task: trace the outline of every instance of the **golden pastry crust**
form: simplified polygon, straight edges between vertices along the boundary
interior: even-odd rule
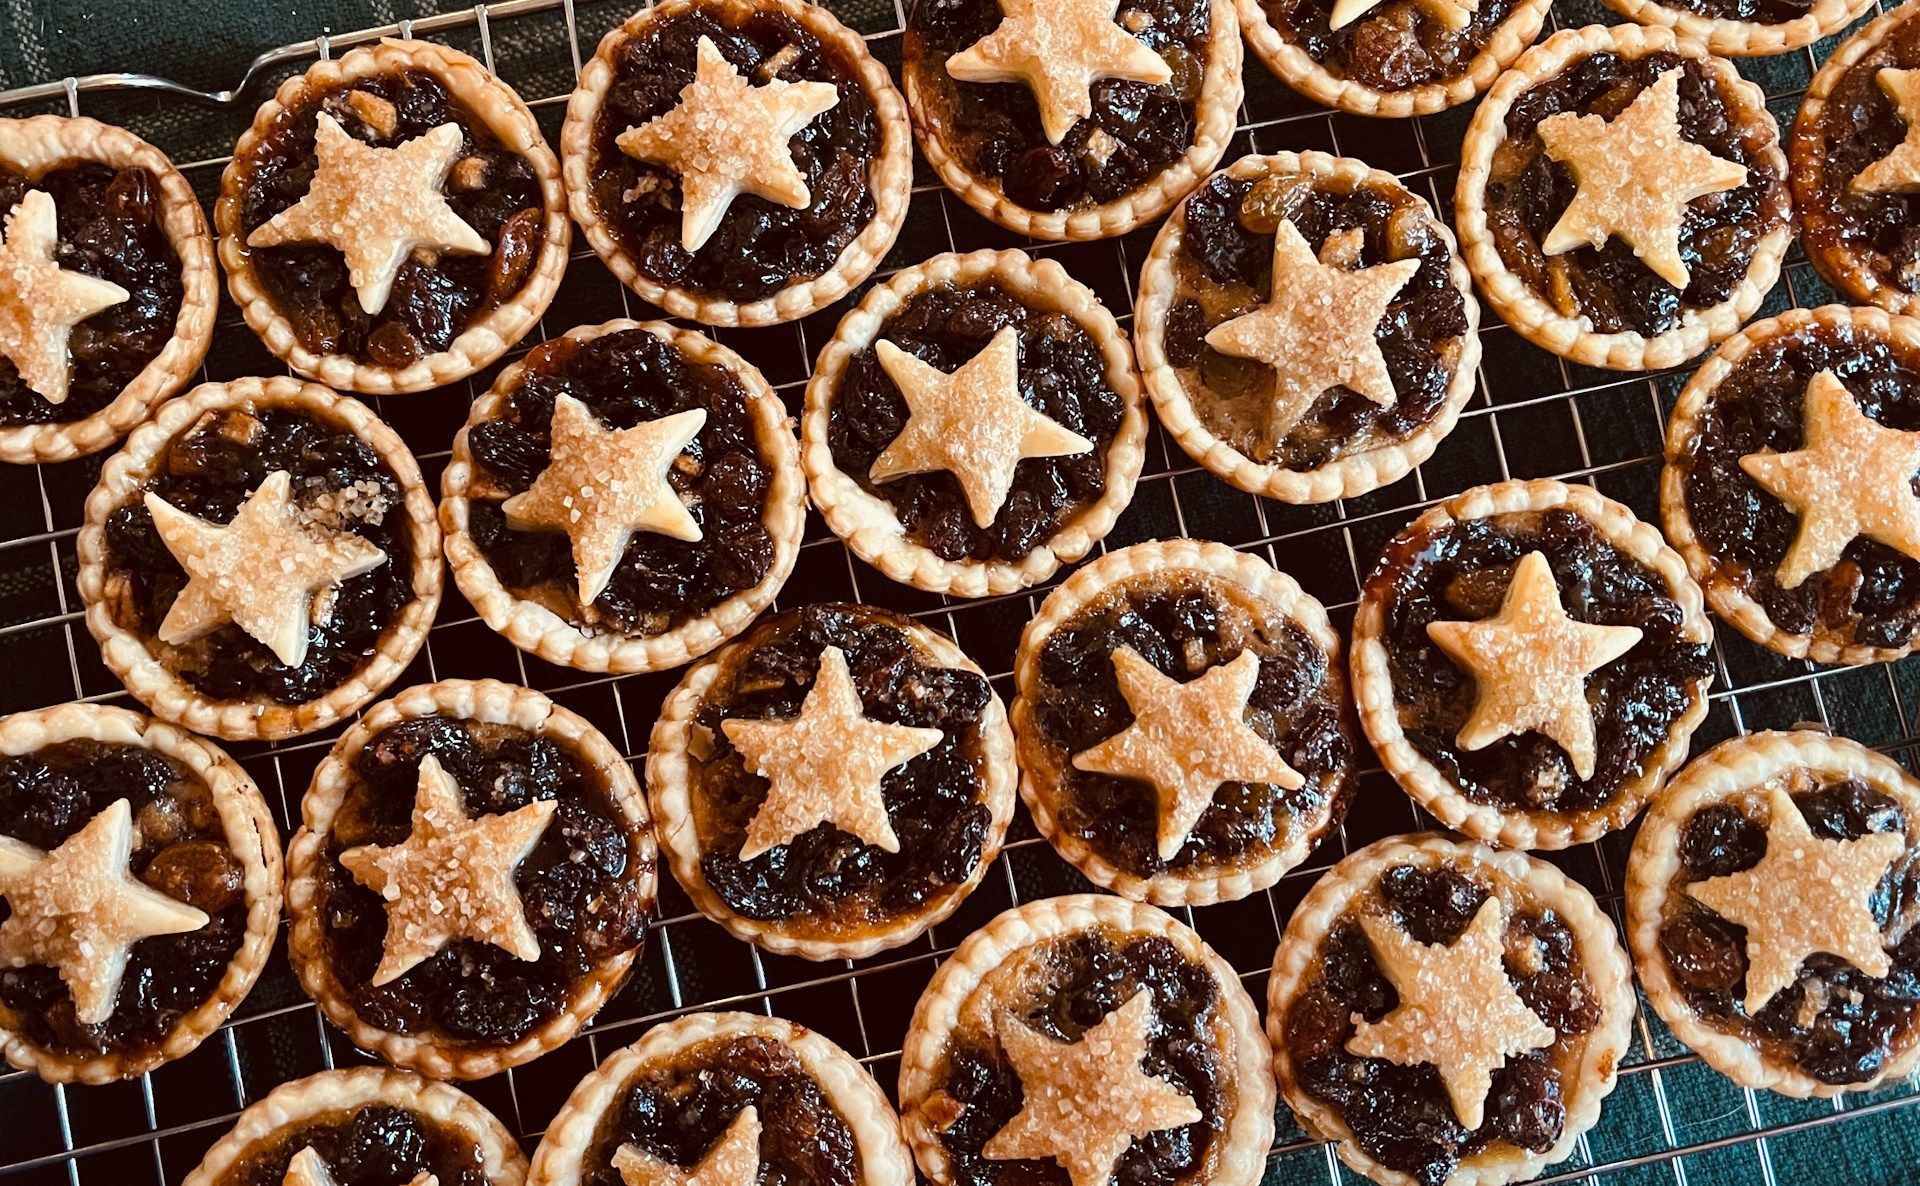
[[[1166,346],[1167,319],[1183,288],[1176,265],[1186,228],[1186,204],[1182,204],[1160,229],[1141,274],[1135,305],[1134,343],[1142,375],[1162,424],[1186,453],[1217,476],[1246,492],[1293,503],[1315,503],[1359,495],[1397,481],[1427,459],[1453,428],[1460,412],[1474,392],[1481,349],[1478,335],[1479,307],[1473,295],[1471,278],[1448,230],[1417,197],[1428,217],[1425,224],[1447,244],[1450,254],[1450,280],[1463,299],[1468,329],[1457,345],[1445,402],[1430,421],[1404,440],[1364,449],[1307,470],[1292,470],[1278,464],[1258,462],[1224,439],[1201,415],[1186,377],[1168,361]],[[1370,168],[1360,160],[1314,152],[1243,157],[1218,174],[1237,179],[1298,175],[1406,191],[1392,174]]]
[[[886,68],[871,55],[862,39],[824,8],[802,0],[664,0],[644,9],[604,36],[570,98],[561,137],[563,167],[572,215],[596,254],[614,275],[645,300],[674,315],[717,327],[758,326],[797,320],[830,305],[867,279],[892,247],[906,215],[912,184],[912,157],[906,105]],[[614,58],[623,44],[659,23],[705,9],[738,15],[764,10],[781,12],[855,66],[854,77],[843,81],[858,85],[872,104],[880,132],[879,152],[867,169],[876,212],[829,270],[809,280],[792,282],[771,296],[743,302],[659,282],[642,273],[637,260],[614,237],[592,199],[593,130],[615,80]]]
[[[334,743],[302,799],[302,824],[288,846],[289,957],[304,987],[328,1018],[357,1044],[399,1067],[438,1078],[477,1079],[524,1063],[569,1041],[621,986],[639,950],[629,950],[603,960],[573,986],[566,1008],[524,1037],[507,1046],[476,1044],[426,1032],[401,1034],[361,1020],[331,967],[323,918],[321,892],[329,837],[354,781],[352,766],[363,749],[383,732],[406,721],[433,716],[477,723],[512,726],[554,741],[604,776],[609,800],[623,815],[629,845],[635,854],[628,871],[649,911],[655,896],[656,849],[647,807],[632,769],[615,745],[583,718],[532,689],[490,680],[449,680],[411,688],[372,708]]]
[[[1607,6],[1628,19],[1645,26],[1665,26],[1674,29],[1680,36],[1701,42],[1714,53],[1732,57],[1772,55],[1799,49],[1840,31],[1873,7],[1873,0],[1816,0],[1805,13],[1789,21],[1775,23],[1710,16],[1657,0],[1606,0]]]
[[[355,49],[337,60],[324,59],[281,85],[273,98],[263,104],[235,146],[214,210],[220,260],[227,273],[229,292],[250,326],[271,352],[299,374],[338,389],[366,394],[418,392],[462,380],[498,359],[533,328],[557,292],[568,258],[571,234],[558,163],[529,108],[511,88],[474,59],[454,49],[427,42],[387,39]],[[446,349],[397,368],[362,361],[346,355],[316,353],[302,345],[291,323],[261,284],[242,227],[246,183],[241,162],[272,133],[284,113],[300,104],[312,91],[407,70],[429,73],[506,147],[521,156],[533,170],[541,189],[543,246],[519,292],[462,331]]]
[[[817,361],[807,388],[801,435],[801,458],[815,504],[831,528],[855,554],[893,579],[927,591],[969,597],[1011,592],[1043,582],[1063,564],[1079,560],[1104,538],[1131,499],[1145,458],[1146,417],[1131,349],[1113,316],[1091,292],[1050,259],[1035,260],[1016,250],[985,251],[939,255],[870,290],[860,304],[844,316]],[[991,280],[1027,306],[1063,312],[1092,336],[1104,355],[1106,380],[1127,407],[1121,423],[1106,448],[1106,488],[1099,499],[1079,510],[1019,561],[945,560],[926,547],[908,539],[893,506],[869,492],[836,465],[829,439],[829,424],[842,381],[854,356],[883,336],[888,320],[919,293]]]
[[[1644,762],[1640,773],[1622,785],[1605,805],[1579,812],[1507,808],[1471,800],[1454,781],[1416,748],[1403,729],[1395,699],[1385,633],[1387,588],[1377,571],[1364,587],[1354,623],[1351,647],[1352,683],[1362,725],[1386,769],[1415,801],[1442,823],[1486,843],[1521,849],[1556,849],[1591,840],[1631,822],[1651,793],[1686,759],[1691,733],[1706,716],[1708,677],[1692,680],[1689,687],[1690,705]],[[1701,593],[1680,556],[1667,546],[1656,529],[1636,518],[1628,508],[1585,487],[1548,480],[1507,482],[1471,489],[1425,511],[1404,533],[1430,532],[1458,522],[1520,512],[1565,508],[1580,514],[1621,554],[1649,568],[1662,579],[1685,618],[1685,637],[1707,644],[1712,636]]]
[[[1767,141],[1760,158],[1784,180],[1788,169],[1762,90],[1741,78],[1731,62],[1711,56],[1703,46],[1663,26],[1597,25],[1561,31],[1527,52],[1494,85],[1475,113],[1464,142],[1455,198],[1455,222],[1468,267],[1490,305],[1522,336],[1544,349],[1581,364],[1618,370],[1650,370],[1680,364],[1736,332],[1757,308],[1776,279],[1793,233],[1785,181],[1777,185],[1778,225],[1762,238],[1742,279],[1721,303],[1687,312],[1677,326],[1651,338],[1629,330],[1600,334],[1586,316],[1570,317],[1561,313],[1505,264],[1490,228],[1486,192],[1496,150],[1505,139],[1506,119],[1515,102],[1534,86],[1559,75],[1572,63],[1599,52],[1634,57],[1667,51],[1700,60],[1712,70],[1731,114],[1741,120],[1746,131]]]
[[[399,676],[422,647],[439,605],[443,568],[434,506],[415,461],[402,440],[363,404],[320,386],[285,377],[204,384],[161,407],[106,464],[86,504],[87,519],[77,538],[78,586],[85,605],[88,628],[100,644],[104,662],[155,715],[194,731],[231,740],[276,740],[318,730],[361,708]],[[372,447],[402,486],[409,529],[412,599],[382,634],[379,651],[344,682],[317,699],[294,707],[264,700],[216,700],[201,693],[169,670],[153,649],[155,642],[121,623],[113,605],[116,582],[106,540],[106,522],[117,509],[139,496],[174,442],[193,430],[209,412],[258,406],[285,407],[350,432]]]
[[[733,351],[702,334],[665,323],[618,319],[568,330],[564,338],[579,341],[628,330],[644,330],[669,343],[691,362],[725,367],[745,386],[758,447],[772,471],[762,523],[773,543],[773,564],[759,583],[728,598],[706,613],[655,636],[631,636],[575,625],[537,601],[516,595],[504,586],[471,535],[469,518],[472,499],[486,495],[490,484],[473,459],[469,438],[475,427],[498,416],[523,380],[525,360],[511,364],[473,405],[466,424],[455,438],[452,457],[442,477],[439,517],[454,581],[484,621],[518,648],[546,660],[585,671],[623,673],[661,671],[688,663],[741,632],[773,601],[791,573],[805,522],[806,490],[790,416],[759,371]]]

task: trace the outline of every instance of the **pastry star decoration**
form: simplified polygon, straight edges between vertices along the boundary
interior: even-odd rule
[[[1567,753],[1579,778],[1591,778],[1596,762],[1593,716],[1585,691],[1586,676],[1623,655],[1640,641],[1643,632],[1638,627],[1589,625],[1573,619],[1564,610],[1552,571],[1544,554],[1533,551],[1519,561],[1497,615],[1477,622],[1437,621],[1428,624],[1427,634],[1452,660],[1468,670],[1476,685],[1475,707],[1455,740],[1465,750],[1478,750],[1507,735],[1537,731],[1557,742]]]
[[[694,1166],[682,1167],[661,1159],[632,1143],[623,1144],[615,1153],[612,1163],[625,1186],[745,1186],[757,1180],[760,1165],[759,1142],[762,1128],[754,1105],[748,1105],[739,1112],[720,1136]]]
[[[1646,88],[1611,122],[1600,116],[1561,112],[1539,123],[1538,132],[1549,156],[1571,168],[1577,183],[1576,196],[1541,245],[1547,255],[1557,255],[1580,246],[1602,247],[1610,236],[1619,236],[1648,268],[1678,289],[1687,287],[1691,274],[1679,251],[1679,234],[1690,203],[1701,196],[1742,186],[1747,178],[1745,166],[1714,156],[1710,150],[1683,138],[1678,124],[1680,68],[1675,67]]]
[[[290,1161],[283,1179],[283,1186],[340,1186],[324,1159],[312,1145],[301,1148]],[[406,1186],[438,1186],[438,1175],[422,1170]]]
[[[1853,191],[1907,193],[1920,192],[1920,71],[1883,67],[1874,78],[1880,88],[1895,105],[1906,132],[1904,139],[1884,157],[1865,168],[1853,178],[1850,187]]]
[[[1421,943],[1388,918],[1364,913],[1360,921],[1378,965],[1398,994],[1400,1004],[1377,1023],[1359,1019],[1346,1050],[1361,1057],[1380,1058],[1401,1066],[1432,1064],[1442,1077],[1456,1118],[1469,1130],[1480,1127],[1493,1071],[1503,1066],[1507,1058],[1552,1044],[1556,1035],[1520,998],[1504,970],[1505,921],[1500,899],[1490,895],[1466,929],[1451,944]]]
[[[1044,134],[1057,146],[1078,121],[1092,114],[1091,86],[1097,79],[1116,78],[1155,84],[1168,83],[1173,75],[1166,61],[1143,42],[1127,33],[1114,20],[1120,0],[999,0],[1004,17],[992,33],[946,60],[947,73],[957,80],[981,83],[1027,83],[1037,101]]]
[[[1214,327],[1206,336],[1207,345],[1224,354],[1252,359],[1275,369],[1275,384],[1266,432],[1276,446],[1320,395],[1333,387],[1346,386],[1381,406],[1392,407],[1398,396],[1375,334],[1393,298],[1420,269],[1419,259],[1407,259],[1349,271],[1335,261],[1347,241],[1329,237],[1318,259],[1291,220],[1284,220],[1275,231],[1271,294],[1266,304]]]
[[[170,644],[186,643],[230,621],[267,647],[289,668],[302,665],[308,648],[310,625],[327,623],[332,613],[332,592],[341,582],[377,568],[385,559],[384,551],[360,536],[311,523],[290,497],[291,476],[284,470],[270,474],[224,526],[201,520],[149,492],[144,499],[161,539],[189,578],[159,627],[159,638]]]
[[[398,271],[416,249],[487,255],[493,247],[452,210],[442,189],[451,168],[462,152],[463,134],[458,124],[445,123],[414,139],[390,148],[371,146],[349,135],[329,113],[318,115],[315,149],[317,166],[307,194],[252,232],[246,242],[251,248],[297,243],[326,243],[341,252],[363,310],[371,316],[385,309]]]
[[[1165,1079],[1141,1069],[1153,1023],[1153,994],[1144,988],[1074,1042],[1067,1044],[1035,1031],[1011,1014],[1001,1014],[996,1025],[999,1039],[1020,1080],[1024,1095],[1023,1109],[984,1145],[983,1155],[994,1160],[1052,1159],[1067,1170],[1073,1186],[1106,1186],[1118,1161],[1137,1137],[1203,1120],[1193,1100]]]
[[[1901,832],[1868,834],[1849,841],[1816,837],[1790,796],[1776,786],[1767,791],[1770,811],[1765,852],[1758,864],[1744,871],[1691,884],[1687,893],[1746,931],[1747,970],[1745,1008],[1750,1017],[1796,978],[1803,958],[1818,951],[1839,956],[1874,978],[1887,976],[1890,966],[1881,931],[1873,916],[1869,900],[1889,866],[1908,846]]]
[[[1889,428],[1870,418],[1831,371],[1821,371],[1809,381],[1804,397],[1804,448],[1788,453],[1755,453],[1740,458],[1740,466],[1753,480],[1800,516],[1800,527],[1776,574],[1782,588],[1797,588],[1811,575],[1832,568],[1855,537],[1866,536],[1920,560],[1920,498],[1914,494],[1911,481],[1920,468],[1920,434]]]
[[[838,103],[838,92],[831,82],[771,80],[762,86],[752,86],[705,35],[698,41],[695,79],[681,90],[678,104],[667,113],[617,136],[616,145],[629,156],[673,170],[681,177],[682,203],[681,246],[689,252],[698,251],[715,232],[736,197],[744,192],[794,209],[805,209],[812,201],[806,179],[793,160],[789,140],[809,123]]]
[[[1413,0],[1415,5],[1449,30],[1458,31],[1468,27],[1479,10],[1478,0]],[[1373,10],[1382,0],[1336,0],[1329,21],[1330,29],[1337,31]]]
[[[69,341],[74,327],[99,312],[128,300],[130,295],[122,286],[75,271],[63,269],[54,261],[57,244],[57,217],[54,199],[44,191],[28,191],[7,216],[4,239],[0,241],[0,356],[13,362],[22,383],[53,405],[63,404],[68,395],[70,375]]]
[[[898,852],[899,842],[887,815],[881,785],[884,774],[941,743],[943,731],[878,721],[867,717],[841,648],[827,647],[821,654],[818,672],[797,716],[784,719],[728,719],[721,722],[722,732],[741,753],[748,770],[770,782],[766,797],[749,824],[739,858],[747,861],[783,844],[825,822],[887,852]]]
[[[0,926],[0,967],[51,966],[57,970],[73,998],[77,1019],[84,1024],[99,1024],[111,1017],[132,945],[145,938],[196,931],[210,922],[206,913],[162,894],[135,879],[128,868],[134,839],[130,801],[118,800],[49,853],[15,839],[0,835],[0,892],[12,913]]]
[[[339,863],[361,884],[383,897],[388,917],[383,957],[370,982],[376,986],[390,983],[459,938],[490,943],[527,962],[538,959],[542,949],[526,917],[513,874],[540,841],[558,805],[553,800],[537,801],[508,813],[469,818],[457,783],[431,754],[420,762],[410,836],[391,848],[365,845],[342,851]]]
[[[1074,455],[1092,451],[1094,443],[1062,426],[1025,402],[1018,388],[1019,339],[1012,326],[1001,329],[981,352],[949,375],[884,339],[876,342],[876,356],[908,405],[909,419],[899,436],[876,458],[868,473],[871,480],[879,484],[905,475],[947,470],[959,481],[977,526],[990,526],[1007,499],[1018,464],[1022,459]]]
[[[1158,855],[1165,861],[1176,856],[1222,783],[1269,783],[1291,791],[1304,785],[1304,777],[1244,721],[1245,708],[1259,675],[1259,657],[1250,650],[1184,684],[1166,676],[1131,647],[1122,647],[1111,653],[1120,689],[1135,717],[1125,730],[1074,756],[1071,762],[1079,770],[1144,781],[1153,786],[1159,800]]]

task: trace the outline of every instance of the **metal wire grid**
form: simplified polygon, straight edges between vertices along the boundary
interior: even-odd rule
[[[1490,316],[1479,392],[1452,436],[1423,468],[1390,489],[1330,506],[1299,508],[1242,495],[1199,470],[1157,431],[1137,498],[1105,546],[1176,534],[1210,537],[1261,554],[1298,578],[1344,626],[1379,545],[1427,504],[1485,480],[1549,476],[1588,482],[1652,517],[1661,427],[1685,373],[1628,377],[1574,366],[1535,350]],[[665,875],[660,909],[632,981],[577,1041],[531,1064],[469,1087],[531,1146],[577,1079],[652,1023],[702,1008],[736,1008],[780,1014],[818,1029],[858,1056],[891,1093],[901,1039],[914,1001],[939,961],[989,916],[1021,901],[1090,887],[1048,849],[1022,814],[990,876],[957,915],[911,946],[864,960],[822,965],[759,953],[701,917]],[[369,1061],[324,1022],[279,954],[238,1016],[192,1055],[128,1083],[104,1087],[51,1087],[22,1072],[0,1071],[0,1178],[9,1186],[176,1185],[241,1109],[280,1083],[324,1068]],[[1601,1122],[1547,1181],[1766,1183],[1800,1179],[1781,1143],[1837,1125],[1872,1138],[1853,1147],[1854,1173],[1891,1181],[1919,1156],[1897,1114],[1920,1102],[1914,1081],[1842,1102],[1797,1102],[1737,1088],[1685,1052],[1643,1008],[1634,1045]],[[0,710],[75,699],[126,702],[81,623],[72,543],[99,460],[0,472],[0,660],[14,676],[0,687]],[[1920,660],[1850,671],[1776,658],[1724,630],[1715,651],[1721,673],[1696,748],[1746,730],[1814,721],[1911,761],[1920,739]],[[248,112],[266,90],[247,84],[387,34],[451,41],[498,69],[496,46],[565,52],[546,72],[503,69],[554,131],[572,78],[595,36],[627,15],[621,1],[511,0],[279,48],[261,56],[235,90],[203,96]],[[1331,113],[1296,98],[1249,57],[1243,121],[1230,153],[1312,148],[1351,153],[1398,174],[1447,213],[1465,111],[1390,124]],[[491,633],[452,587],[420,659],[396,685],[455,676],[513,677],[588,715],[635,761],[673,676],[590,677],[522,655]],[[963,603],[897,586],[851,557],[813,515],[784,605],[840,597],[901,609],[954,636],[1010,696],[1013,644],[1046,590]],[[1431,823],[1372,765],[1344,825],[1302,869],[1250,900],[1182,912],[1260,995],[1280,928],[1312,880],[1336,859],[1373,839]],[[921,170],[905,232],[881,275],[943,250],[1018,244],[1057,258],[1125,320],[1151,231],[1095,245],[1029,245],[980,220]],[[809,364],[847,303],[796,325],[718,334],[763,368],[788,404],[797,406]],[[83,109],[139,127],[139,111],[95,112],[144,89],[200,93],[140,75],[95,75],[0,93],[0,112]],[[230,747],[267,793],[284,829],[336,731],[287,743]],[[651,314],[582,249],[535,341],[577,323]],[[446,392],[374,400],[436,480],[467,401]],[[1267,1182],[1353,1182],[1329,1149],[1306,1139],[1284,1110]],[[1619,923],[1625,842],[1619,836],[1551,857],[1593,890]],[[1827,43],[1793,55],[1743,65],[1785,124]],[[280,371],[228,308],[204,378]],[[903,0],[834,2],[883,60],[897,63]],[[1796,252],[1766,311],[1833,299]],[[206,197],[226,160],[216,156],[181,166]],[[1584,24],[1602,14],[1563,1],[1555,25]],[[466,383],[468,399],[490,383],[492,371]]]

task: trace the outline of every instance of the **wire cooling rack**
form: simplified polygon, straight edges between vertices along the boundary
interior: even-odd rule
[[[1269,558],[1322,600],[1343,628],[1379,546],[1427,504],[1488,480],[1550,476],[1590,483],[1653,518],[1662,425],[1685,373],[1629,376],[1580,368],[1533,349],[1489,313],[1479,392],[1452,435],[1417,473],[1386,490],[1333,505],[1297,508],[1240,494],[1194,466],[1157,431],[1135,501],[1106,546],[1185,533],[1220,540]],[[1022,814],[996,867],[957,915],[911,946],[860,961],[819,964],[762,954],[705,920],[664,874],[660,909],[631,982],[579,1039],[531,1064],[470,1086],[531,1148],[575,1081],[654,1022],[705,1007],[771,1012],[814,1027],[859,1057],[891,1093],[910,1010],[938,962],[991,915],[1020,902],[1090,887],[1037,837]],[[279,953],[234,1020],[193,1054],[127,1084],[56,1088],[22,1072],[0,1071],[0,1186],[176,1186],[241,1109],[283,1081],[367,1059],[319,1017]],[[1920,1094],[1912,1080],[1844,1101],[1795,1101],[1738,1088],[1687,1054],[1643,1008],[1632,1050],[1600,1123],[1544,1182],[1755,1183],[1920,1181]],[[80,112],[133,127],[166,148],[209,200],[233,139],[277,81],[351,45],[394,34],[441,40],[474,54],[526,96],[554,138],[582,55],[627,14],[627,1],[511,0],[275,48],[256,59],[233,90],[208,94],[154,77],[121,74],[50,80],[0,95],[0,114]],[[0,712],[77,699],[126,702],[85,631],[74,583],[74,539],[99,458],[40,468],[0,468]],[[1908,761],[1920,740],[1920,659],[1856,670],[1823,669],[1773,656],[1722,630],[1712,707],[1695,747],[1744,731],[1815,721]],[[1242,123],[1228,154],[1314,148],[1351,154],[1395,172],[1447,214],[1467,112],[1379,122],[1328,112],[1294,96],[1249,55]],[[586,715],[637,761],[660,702],[677,675],[596,678],[523,656],[486,628],[452,587],[421,657],[395,687],[451,676],[519,679]],[[1014,644],[1045,591],[962,603],[897,586],[853,559],[814,516],[782,604],[852,598],[908,612],[955,637],[1010,697]],[[1367,772],[1343,829],[1270,892],[1183,914],[1239,971],[1258,1000],[1283,923],[1319,871],[1370,840],[1429,824],[1376,766]],[[1057,259],[1125,321],[1151,229],[1112,242],[1033,246],[982,221],[920,168],[905,229],[881,275],[945,250],[1018,245]],[[493,370],[448,390],[372,401],[413,447],[434,486],[471,397],[491,382]],[[718,334],[756,363],[796,411],[810,362],[849,302],[795,325]],[[582,249],[533,343],[576,324],[652,314]],[[230,746],[265,791],[284,830],[336,730],[285,744]],[[1267,1184],[1356,1182],[1324,1146],[1308,1140],[1283,1110]],[[1829,42],[1795,54],[1742,64],[1785,125]],[[1624,837],[1549,856],[1588,886],[1620,921]],[[226,307],[204,375],[210,381],[283,370]],[[836,0],[830,5],[897,66],[903,0]],[[1796,252],[1764,312],[1833,299]],[[1582,25],[1604,14],[1561,0],[1553,24]]]

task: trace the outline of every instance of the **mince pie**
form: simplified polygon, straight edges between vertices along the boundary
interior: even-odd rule
[[[1794,309],[1754,325],[1730,340],[1694,374],[1682,392],[1668,429],[1661,498],[1667,532],[1720,616],[1758,643],[1788,656],[1855,664],[1896,659],[1920,642],[1920,502],[1912,483],[1920,468],[1920,321],[1870,308]]]
[[[741,638],[693,666],[666,702],[651,735],[646,775],[663,847],[679,883],[699,908],[738,937],[779,953],[818,959],[859,957],[906,943],[956,910],[997,854],[1012,812],[1017,774],[1005,711],[984,675],[950,640],[898,614],[862,605],[822,604],[767,617]]]
[[[903,1048],[899,1087],[905,1129],[921,1169],[936,1186],[996,1186],[1067,1179],[1074,1186],[1253,1186],[1261,1181],[1274,1131],[1274,1087],[1258,1014],[1234,970],[1193,931],[1159,909],[1106,895],[1081,894],[1040,900],[1006,912],[966,939],[934,976],[918,1004]]]
[[[1763,94],[1728,62],[1661,26],[1622,25],[1565,30],[1529,52],[1495,84],[1467,131],[1455,201],[1457,225],[1468,264],[1489,302],[1523,337],[1574,362],[1623,370],[1653,369],[1682,363],[1736,331],[1774,284],[1791,234],[1785,160]]]
[[[913,1167],[892,1106],[871,1076],[851,1055],[821,1035],[783,1019],[737,1012],[699,1012],[656,1026],[638,1042],[615,1053],[577,1086],[550,1125],[534,1157],[530,1181],[535,1186],[746,1186],[759,1182],[804,1186],[914,1186]]]
[[[161,151],[125,130],[88,119],[51,116],[0,120],[0,269],[9,279],[0,289],[0,461],[20,463],[61,460],[102,450],[143,419],[154,404],[180,390],[198,371],[210,344],[218,297],[211,238],[193,188]]]
[[[257,787],[235,762],[212,744],[162,723],[116,708],[75,703],[0,718],[0,918],[0,1046],[9,1062],[51,1081],[102,1082],[136,1076],[193,1050],[228,1018],[259,977],[279,931],[282,864],[278,833]]]
[[[214,212],[230,293],[268,348],[297,372],[334,387],[372,394],[418,391],[461,380],[493,362],[534,326],[556,292],[566,264],[571,232],[556,160],[530,110],[507,85],[466,54],[424,41],[386,40],[315,65],[282,85],[236,144]]]
[[[1874,0],[1605,0],[1610,9],[1642,25],[1671,27],[1682,37],[1704,44],[1711,52],[1733,57],[1771,55],[1796,50],[1839,32],[1874,7]]]
[[[862,39],[825,9],[804,0],[662,0],[608,33],[583,71],[569,103],[561,144],[572,212],[599,258],[633,291],[672,314],[713,325],[758,325],[795,320],[825,307],[867,279],[891,247],[905,217],[912,180],[911,138],[903,102],[885,67],[873,58]]]
[[[1319,502],[1361,494],[1398,480],[1431,455],[1473,393],[1479,356],[1478,308],[1451,234],[1427,204],[1392,177],[1357,160],[1312,152],[1244,157],[1208,180],[1163,225],[1142,273],[1135,313],[1135,341],[1145,381],[1163,424],[1193,459],[1244,491],[1292,502]]]
[[[87,504],[87,520],[78,537],[79,588],[106,664],[155,714],[200,732],[231,739],[278,739],[322,728],[362,707],[401,674],[419,651],[440,602],[442,562],[434,507],[414,459],[398,436],[361,403],[316,385],[281,377],[206,384],[166,404],[107,462]]]
[[[1021,790],[1035,821],[1061,855],[1097,884],[1161,905],[1193,905],[1238,898],[1265,888],[1301,862],[1342,814],[1351,789],[1356,751],[1339,640],[1320,603],[1258,557],[1205,540],[1150,542],[1111,552],[1081,569],[1049,595],[1023,635],[1016,666],[1019,694],[1011,709],[1023,777]]]
[[[1712,673],[1711,632],[1698,587],[1656,530],[1590,488],[1537,479],[1476,488],[1429,509],[1390,542],[1362,591],[1352,635],[1353,683],[1362,723],[1388,772],[1443,824],[1483,841],[1518,848],[1563,848],[1625,825],[1686,755],[1690,736],[1704,716]]]
[[[736,634],[771,603],[792,569],[804,523],[805,483],[785,408],[756,369],[709,337],[665,324],[620,321],[576,329],[541,345],[507,370],[473,406],[443,479],[442,519],[455,580],[486,622],[523,650],[582,670],[632,672],[678,667]]]
[[[355,1043],[397,1065],[439,1077],[480,1078],[531,1059],[569,1040],[620,987],[640,948],[654,899],[656,851],[638,782],[618,749],[584,719],[530,689],[490,681],[450,680],[410,689],[372,709],[334,744],[302,801],[303,825],[288,849],[289,953],[305,987]]]
[[[1242,95],[1242,48],[1232,0],[915,0],[909,7],[902,46],[902,78],[920,147],[944,183],[974,210],[1006,228],[1035,238],[1081,240],[1120,235],[1162,215],[1217,164],[1235,127]]]
[[[893,578],[928,591],[973,597],[1030,587],[1094,548],[1129,503],[1145,457],[1146,415],[1129,344],[1109,311],[1056,263],[1013,250],[937,256],[875,288],[842,321],[816,363],[804,403],[802,459],[813,497],[829,525],[859,557]]]
[[[1335,1142],[1341,1161],[1378,1182],[1422,1186],[1485,1186],[1524,1179],[1567,1157],[1596,1120],[1630,1040],[1635,1001],[1628,964],[1610,921],[1589,892],[1543,860],[1432,834],[1383,839],[1345,858],[1317,882],[1288,922],[1269,980],[1268,1025],[1282,1095],[1309,1134]]]

